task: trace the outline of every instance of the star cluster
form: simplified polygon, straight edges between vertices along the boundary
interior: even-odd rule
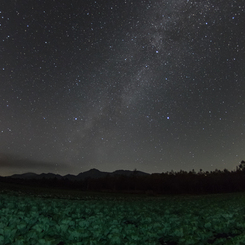
[[[227,168],[232,171],[244,157],[245,99],[245,49],[245,9],[244,1],[184,1],[180,0],[168,1],[67,1],[28,1],[24,4],[18,1],[5,1],[0,10],[0,27],[1,31],[0,76],[1,83],[0,98],[0,140],[1,158],[6,156],[31,159],[44,162],[43,166],[20,165],[2,166],[1,175],[28,172],[55,172],[61,174],[75,174],[93,168],[97,168],[102,171],[113,171],[117,169],[138,169],[149,173],[198,169],[210,170]]]

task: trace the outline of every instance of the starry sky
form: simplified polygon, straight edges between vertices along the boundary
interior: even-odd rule
[[[228,169],[233,171],[245,157],[245,1],[211,0],[200,1],[182,0],[107,0],[85,0],[81,1],[69,0],[11,0],[1,3],[0,14],[0,175],[5,176],[17,173],[34,172],[38,173],[49,172],[60,174],[77,174],[93,168],[109,172],[119,169],[139,170],[149,173],[186,170],[207,171]],[[26,159],[23,161],[16,161],[12,159]]]

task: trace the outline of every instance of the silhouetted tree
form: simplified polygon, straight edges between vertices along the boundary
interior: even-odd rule
[[[242,160],[238,167],[241,171],[245,172],[245,161],[243,160]]]

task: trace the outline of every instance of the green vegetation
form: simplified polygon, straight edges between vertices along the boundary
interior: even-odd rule
[[[206,244],[245,244],[245,194],[241,193],[192,196],[181,195],[165,196],[157,196],[153,197],[140,195],[76,192],[63,191],[57,192],[51,189],[44,190],[27,187],[17,190],[7,190],[5,185],[0,196],[0,244],[18,245],[23,244],[48,244],[52,245],[65,244],[75,244],[79,245],[86,244],[126,244],[130,245],[137,244],[167,245]]]
[[[38,244],[53,245],[90,245],[97,244],[114,245],[118,244],[131,245],[145,244],[158,245],[204,245],[208,244],[237,245],[245,245],[245,170],[243,160],[236,171],[229,172],[228,170],[221,171],[205,172],[201,170],[197,173],[193,171],[188,172],[182,171],[178,173],[172,172],[142,176],[133,175],[129,176],[108,176],[99,179],[90,178],[80,181],[71,181],[67,179],[30,179],[0,178],[0,244],[9,245],[34,245]]]

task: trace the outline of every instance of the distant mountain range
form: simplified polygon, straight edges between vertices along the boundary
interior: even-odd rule
[[[124,170],[117,170],[113,172],[102,172],[97,169],[93,168],[91,170],[79,173],[78,175],[73,175],[69,174],[64,176],[58,175],[60,174],[47,173],[37,174],[33,173],[15,174],[11,176],[8,176],[8,178],[28,179],[43,179],[41,178],[50,179],[55,179],[53,178],[62,179],[67,179],[73,181],[77,181],[84,180],[88,178],[99,179],[99,178],[103,178],[107,176],[114,176],[118,175],[131,176],[135,175],[138,176],[143,176],[150,175],[150,174],[143,172],[135,170],[136,171]]]

